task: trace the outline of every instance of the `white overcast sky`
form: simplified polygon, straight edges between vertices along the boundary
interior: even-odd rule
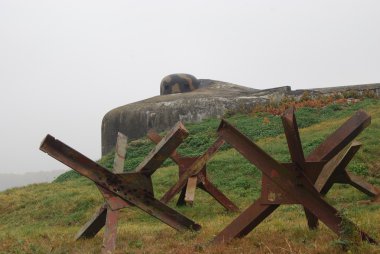
[[[199,78],[208,78],[231,82],[260,89],[288,85],[293,88],[322,87],[380,82],[380,1],[306,1],[222,1],[164,1],[108,1],[0,0],[0,172],[24,172],[67,168],[37,149],[47,132],[94,159],[99,159],[101,150],[100,141],[101,120],[104,114],[113,108],[132,102],[158,95],[161,78],[168,74],[179,72],[190,73]]]

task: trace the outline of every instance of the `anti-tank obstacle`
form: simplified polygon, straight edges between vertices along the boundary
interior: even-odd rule
[[[224,143],[224,139],[218,138],[203,155],[195,157],[185,157],[180,155],[175,150],[170,157],[178,166],[179,172],[179,180],[172,188],[167,191],[161,199],[162,202],[167,203],[180,191],[180,195],[177,202],[177,206],[183,205],[186,203],[192,205],[194,201],[195,191],[197,187],[208,193],[228,211],[236,212],[240,209],[218,189],[207,177],[207,163],[214,155]],[[148,132],[148,138],[156,144],[160,142],[162,138],[153,129]]]
[[[338,178],[332,177],[336,174],[345,173],[349,178],[339,178],[341,182],[350,184],[367,194],[378,195],[373,186],[345,171],[345,167],[358,149],[357,142],[346,148],[353,140],[370,122],[370,117],[363,111],[359,111],[332,134],[305,159],[294,113],[294,108],[290,108],[283,114],[282,118],[292,163],[279,163],[238,130],[223,119],[218,130],[218,135],[233,147],[262,172],[262,186],[261,197],[251,205],[213,239],[213,244],[227,243],[236,238],[244,237],[282,204],[300,204],[304,207],[309,227],[316,228],[319,219],[336,234],[341,235],[343,227],[349,225],[361,239],[373,243],[377,241],[360,229],[352,222],[344,217],[333,207],[322,198],[321,191],[327,192]]]
[[[122,208],[130,206],[135,206],[152,216],[160,220],[171,227],[179,231],[190,230],[200,230],[200,225],[191,220],[154,198],[151,176],[174,151],[188,134],[188,132],[182,124],[178,123],[156,146],[138,167],[136,168],[134,172],[116,173],[111,172],[55,138],[48,134],[41,144],[40,149],[48,154],[91,180],[97,185],[105,199],[105,203],[100,209],[78,234],[76,238],[88,237],[92,237],[106,224],[106,229],[102,251],[104,253],[112,253],[115,247],[117,216],[116,211]]]

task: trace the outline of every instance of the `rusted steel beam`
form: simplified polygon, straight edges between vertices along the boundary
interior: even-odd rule
[[[117,227],[119,210],[115,211],[111,210],[108,206],[107,211],[106,222],[104,235],[103,240],[103,244],[101,249],[101,253],[104,254],[109,254],[113,253],[116,247]]]
[[[176,206],[185,206],[186,204],[185,200],[186,190],[186,184],[185,186],[181,191],[179,197],[177,201]]]
[[[198,177],[194,176],[188,179],[186,188],[185,197],[185,202],[190,205],[193,205],[195,194],[196,186],[197,188]]]
[[[218,135],[240,152],[243,156],[260,170],[276,185],[285,193],[299,204],[303,205],[305,207],[321,220],[327,226],[334,232],[339,235],[341,232],[343,223],[343,219],[337,210],[322,199],[320,195],[316,190],[311,182],[307,178],[302,170],[297,170],[297,166],[294,170],[289,170],[267,154],[249,139],[228,123],[223,120],[218,130]],[[349,220],[345,219],[344,221],[345,225],[349,225],[353,228],[357,229],[358,234],[363,238],[361,239],[371,242],[377,242],[364,232],[359,230],[356,225]],[[236,225],[231,225],[232,227]]]
[[[134,186],[130,185],[126,174],[114,174],[70,147],[60,141],[49,135],[48,135],[41,144],[40,149],[48,154],[96,183],[129,203],[133,204],[150,215],[155,217],[173,228],[181,231],[189,229],[194,230],[199,230],[201,226],[169,207],[154,198],[151,192],[146,189],[140,189],[136,186],[141,186],[144,181],[150,181],[150,178],[144,178],[142,174],[138,182],[134,182]]]
[[[361,177],[357,176],[352,173],[346,171],[346,168],[349,163],[357,152],[361,146],[361,142],[354,141],[348,149],[348,150],[344,156],[339,162],[336,166],[336,169],[330,177],[332,182],[349,184],[356,188],[360,191],[372,197],[380,195],[380,192],[378,188],[367,182],[363,179]],[[327,187],[323,187],[325,188],[320,192],[327,193],[328,191]]]
[[[353,141],[350,145],[347,146],[347,151],[339,162],[340,163],[337,163],[335,172],[337,173],[342,172],[347,172],[346,169],[348,165],[351,161],[355,155],[359,150],[362,146],[362,144],[361,143],[357,141]],[[345,148],[343,151],[346,150]]]
[[[157,145],[144,160],[135,170],[135,172],[139,172],[148,175],[152,175],[162,164],[175,150],[183,141],[187,137],[189,133],[181,122],[178,122],[175,126]]]
[[[107,209],[105,229],[103,239],[103,244],[101,250],[101,254],[108,254],[113,253],[116,247],[117,229],[119,210],[129,205],[126,202],[100,186],[98,186],[99,190],[105,197],[107,205]],[[115,150],[115,154],[113,167],[112,172],[117,173],[122,173],[124,170],[124,164],[127,147],[127,136],[119,132],[118,132],[116,145]]]
[[[290,107],[292,108],[287,109],[281,117],[288,146],[289,154],[290,152],[292,162],[296,164],[299,168],[305,166],[305,159],[304,155],[298,127],[296,120],[294,107]],[[308,223],[308,227],[311,229],[316,229],[318,226],[318,220],[314,214],[310,210],[303,206]]]
[[[334,172],[335,173],[345,172],[345,169],[348,164],[359,149],[361,147],[361,143],[355,142],[343,149],[335,156],[325,164],[319,176],[314,185],[318,191],[322,193],[322,192],[326,194],[329,190],[326,190],[326,184],[330,179],[333,181]]]
[[[184,171],[182,175],[180,175],[179,179],[176,184],[169,189],[161,199],[162,202],[166,203],[185,186],[189,177],[193,176],[197,174],[203,169],[206,164],[215,154],[218,150],[224,143],[223,139],[218,138],[210,148],[201,156],[185,171]]]
[[[115,154],[112,172],[117,173],[123,173],[124,171],[124,165],[127,147],[128,147],[128,141],[127,136],[120,132],[118,132],[117,136],[117,140],[115,150]]]
[[[162,137],[156,132],[152,129],[148,131],[147,136],[148,138],[156,144],[158,144],[162,139]],[[178,166],[181,162],[181,158],[179,154],[178,154],[176,150],[174,150],[170,156],[170,157]]]
[[[107,206],[108,205],[104,204],[99,209],[92,217],[78,232],[75,237],[75,240],[77,240],[85,238],[91,238],[95,236],[103,227],[105,225],[106,219],[107,210]]]
[[[348,183],[357,189],[366,194],[372,197],[376,197],[380,195],[380,190],[376,187],[362,179],[362,178],[351,173],[348,173],[347,171],[348,180],[349,178]]]
[[[317,174],[309,174],[316,171],[311,170],[307,167],[304,167],[309,178],[315,185],[316,189],[323,195],[325,195],[333,185],[335,181],[338,182],[338,178],[343,179],[341,182],[351,184],[350,180],[345,169],[352,158],[360,147],[359,143],[355,142],[350,146],[343,147],[349,143],[365,128],[370,124],[370,117],[363,111],[358,111],[354,116],[349,119],[337,130],[331,135],[317,148],[308,156],[308,160],[315,161],[317,158],[322,163],[325,159],[327,163],[321,170],[318,170]],[[294,108],[289,108],[282,116],[283,124],[288,144],[290,154],[293,162],[294,162],[301,166],[304,160],[302,147],[294,113]],[[318,218],[305,208],[305,213],[308,220],[308,224],[311,229],[318,227]],[[360,183],[365,183],[365,187],[361,188],[362,184],[359,184],[359,189],[367,193],[371,185],[362,180],[359,180]]]
[[[176,150],[169,157],[178,165],[179,169],[179,175],[181,175],[196,159],[197,158],[182,157],[178,154]],[[150,140],[156,144],[158,144],[162,139],[162,137],[153,129],[152,129],[148,131],[147,136]],[[182,206],[186,204],[185,200],[187,187],[187,182],[184,187],[182,189],[176,205],[178,206]],[[178,193],[169,193],[167,192],[163,195],[167,198],[165,198],[166,202],[161,199],[160,201],[165,202],[163,203],[167,203]]]
[[[133,206],[133,204],[127,202],[119,197],[115,195],[110,191],[106,189],[99,185],[96,185],[104,199],[105,199],[105,203],[113,210],[118,210],[126,207]],[[147,189],[150,187],[146,187]]]
[[[182,157],[178,154],[176,150],[169,157],[178,165],[179,169],[179,174],[180,174],[187,169],[186,168],[197,158],[192,158]],[[153,129],[152,129],[148,131],[147,136],[150,140],[156,144],[158,144],[162,139],[162,137]],[[186,204],[185,199],[187,186],[187,182],[184,187],[182,189],[176,205],[178,206],[182,206]],[[164,196],[166,196],[166,202],[165,202],[161,199],[160,201],[166,203],[167,203],[177,194],[175,193],[165,193]]]
[[[339,128],[333,133],[321,144],[308,155],[306,161],[320,161],[324,160],[327,161],[334,157],[337,154],[346,146],[354,140],[371,122],[371,118],[365,111],[359,110]]]
[[[216,187],[206,178],[205,177],[202,181],[203,186],[202,184],[200,187],[200,188],[209,194],[220,204],[229,211],[238,212],[239,210],[239,208],[232,202]]]
[[[250,232],[275,210],[280,205],[275,205],[263,204],[259,198],[251,205],[245,210],[233,221],[216,236],[212,241],[213,244],[218,244],[227,243],[236,238],[241,238],[245,236]]]
[[[105,226],[107,213],[109,210],[116,211],[123,208],[130,206],[127,202],[117,196],[114,195],[110,192],[102,187],[97,185],[101,193],[105,198],[105,202],[99,209],[91,218],[78,232],[75,238],[77,240],[84,238],[92,238]]]
[[[298,128],[294,112],[294,107],[290,107],[292,108],[287,109],[282,116],[282,121],[287,142],[292,161],[297,164],[301,166],[305,163],[305,159],[302,146]]]
[[[253,164],[260,170],[269,178],[276,182],[280,186],[284,185],[283,188],[289,188],[293,187],[296,177],[293,173],[288,170],[283,166],[273,159],[247,137],[239,131],[226,121],[222,120],[217,132],[221,138],[231,145],[239,152],[249,161]],[[273,169],[279,172],[276,176],[271,175]],[[285,180],[282,184],[282,179]]]

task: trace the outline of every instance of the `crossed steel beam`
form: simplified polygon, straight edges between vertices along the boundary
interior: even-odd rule
[[[337,172],[346,172],[344,168],[352,157],[357,147],[356,143],[349,147],[346,152],[342,151],[362,130],[370,124],[370,117],[363,111],[359,111],[330,136],[305,159],[303,152],[293,107],[285,112],[282,118],[292,162],[288,163],[279,163],[226,121],[222,120],[218,130],[218,135],[231,145],[262,172],[262,188],[261,197],[245,210],[213,239],[212,243],[226,243],[235,238],[240,238],[245,236],[250,232],[282,204],[301,204],[305,209],[309,227],[314,228],[318,226],[318,218],[335,233],[341,236],[343,227],[349,226],[354,229],[361,238],[371,243],[376,243],[375,239],[371,238],[368,234],[362,231],[352,222],[344,217],[333,207],[323,199],[320,191],[327,191],[338,178],[332,177]],[[351,177],[349,183],[366,190],[375,195],[378,193],[370,192],[371,188],[363,187],[363,182]],[[313,187],[315,183],[319,184],[317,188]],[[339,161],[336,156],[344,158]],[[327,175],[328,171],[334,172]],[[333,163],[334,159],[339,162]]]
[[[93,238],[105,225],[105,231],[103,239],[102,252],[106,253],[109,252],[113,252],[116,246],[116,242],[117,226],[119,211],[121,208],[128,207],[128,203],[114,195],[102,187],[98,185],[97,186],[100,192],[103,196],[105,200],[103,204],[99,209],[85,225],[80,229],[75,238],[77,240],[84,238]],[[119,132],[117,136],[117,140],[116,144],[115,151],[114,163],[112,172],[119,174],[124,172],[124,164],[127,146],[127,137],[123,134]]]
[[[40,149],[84,176],[95,182],[105,199],[105,203],[93,217],[78,234],[76,238],[88,237],[92,237],[106,224],[106,230],[102,249],[102,253],[112,253],[115,247],[117,220],[117,211],[122,208],[129,206],[135,206],[152,216],[155,217],[173,228],[180,231],[189,230],[200,230],[201,226],[158,200],[154,198],[151,176],[182,142],[188,136],[188,132],[182,124],[178,123],[156,146],[138,167],[133,172],[121,173],[115,173],[111,172],[55,138],[48,134],[41,144]]]
[[[175,151],[169,156],[179,167],[179,180],[176,186],[183,186],[170,189],[167,193],[165,193],[161,201],[167,204],[180,190],[181,192],[177,202],[177,206],[185,205],[186,203],[192,205],[194,201],[196,187],[198,187],[209,194],[227,210],[236,212],[240,209],[230,200],[216,187],[211,183],[207,176],[206,169],[207,162],[211,159],[212,155],[218,151],[218,150],[225,142],[221,139],[217,139],[214,143],[203,156],[191,157],[185,157],[181,156]],[[157,144],[162,139],[156,131],[150,130],[147,135],[150,140]]]
[[[379,190],[374,186],[357,176],[345,170],[347,166],[361,146],[361,143],[354,140],[364,129],[370,125],[371,121],[371,117],[363,111],[359,111],[344,123],[334,132],[329,136],[315,149],[305,159],[301,144],[296,120],[293,107],[285,112],[282,118],[284,129],[288,144],[289,151],[291,155],[292,162],[296,164],[305,164],[305,161],[310,162],[320,163],[324,164],[321,170],[314,172],[310,178],[316,189],[324,197],[332,187],[334,183],[338,183],[349,184],[368,195],[374,197],[380,194]],[[313,229],[318,226],[318,219],[312,213],[305,209],[305,213],[308,221],[309,228]]]

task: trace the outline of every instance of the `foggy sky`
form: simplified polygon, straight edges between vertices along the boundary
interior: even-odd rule
[[[40,1],[0,0],[0,111],[1,115],[0,144],[0,172],[22,172],[61,169],[66,167],[37,149],[47,132],[93,159],[99,159],[101,150],[100,141],[101,120],[104,114],[113,108],[159,94],[159,84],[164,75],[180,72],[190,73],[199,78],[207,78],[225,81],[260,89],[288,85],[294,89],[380,82],[380,1],[220,1],[86,1],[82,0],[68,1]]]

